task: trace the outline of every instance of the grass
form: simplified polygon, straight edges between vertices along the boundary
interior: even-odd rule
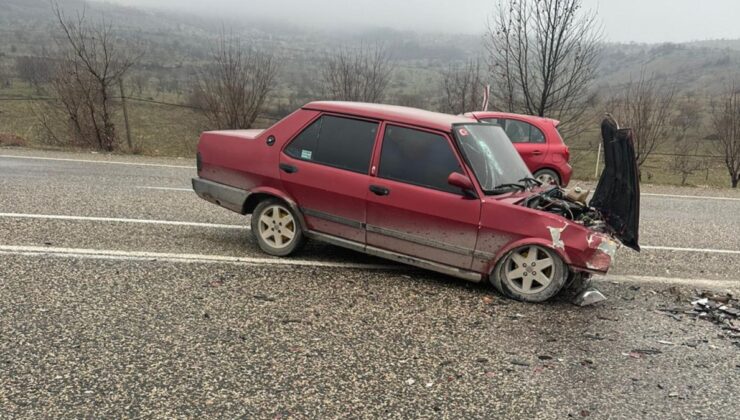
[[[202,115],[195,111],[187,108],[128,101],[129,117],[134,147],[133,151],[126,150],[124,125],[122,112],[118,112],[115,117],[116,129],[123,146],[121,151],[138,153],[151,156],[192,157],[195,152],[200,133],[207,128],[207,123]],[[38,107],[36,102],[23,100],[11,101],[0,100],[0,137],[7,138],[21,137],[29,147],[49,147],[40,141],[40,131],[36,115]],[[654,155],[649,158],[642,169],[644,182],[668,185],[681,185],[681,176],[670,170],[671,156]],[[688,178],[688,184],[696,186],[730,187],[729,177],[723,163],[715,159],[708,170],[699,171]],[[574,179],[587,181],[595,179],[596,150],[572,150],[572,162],[574,169]],[[17,81],[11,89],[0,89],[0,97],[21,97],[35,96],[35,92]],[[592,133],[568,143],[573,148],[593,148],[596,133]],[[274,121],[268,120],[259,120],[256,127],[267,127]],[[176,102],[176,98],[156,98],[170,102]],[[590,142],[582,140],[590,137]],[[603,157],[599,167],[603,167]]]

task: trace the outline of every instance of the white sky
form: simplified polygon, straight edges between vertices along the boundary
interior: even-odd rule
[[[347,29],[362,27],[389,27],[401,30],[425,31],[474,34],[483,32],[486,20],[494,8],[498,0],[205,0],[102,0],[109,2],[201,13],[234,18],[240,16],[258,17],[316,28]],[[740,0],[583,0],[586,8],[597,8],[604,25],[606,40],[616,42],[673,42],[725,38],[740,39]]]

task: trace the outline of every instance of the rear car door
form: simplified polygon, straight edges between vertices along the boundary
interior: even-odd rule
[[[374,169],[367,200],[367,245],[463,269],[470,269],[476,243],[481,207],[480,199],[466,197],[461,190],[448,184],[447,179],[452,172],[466,173],[449,137],[445,134],[392,124],[385,124],[378,165]]]
[[[485,119],[482,121],[495,123],[503,127],[508,136],[523,159],[531,172],[535,172],[545,164],[549,151],[549,147],[544,134],[539,128],[525,121],[516,119],[506,118],[507,119],[500,118],[496,119]]]
[[[359,243],[365,244],[365,231],[364,227],[366,210],[365,201],[369,185],[369,168],[380,122],[351,117],[324,114],[310,124],[286,145],[280,157],[281,179],[285,189],[297,202],[304,215],[308,228],[313,231],[324,233]]]

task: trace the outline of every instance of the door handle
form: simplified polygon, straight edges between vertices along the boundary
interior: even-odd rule
[[[290,174],[294,173],[298,171],[298,168],[292,165],[281,163],[280,165],[279,163],[279,168],[283,171],[289,174]]]
[[[370,191],[379,196],[386,196],[390,194],[390,190],[388,188],[380,186],[374,185],[370,185],[370,188],[369,186]]]
[[[543,154],[543,152],[539,150],[534,150],[532,153],[532,155],[538,156]]]

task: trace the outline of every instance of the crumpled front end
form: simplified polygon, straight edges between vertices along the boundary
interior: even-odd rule
[[[604,274],[608,271],[621,244],[608,234],[593,231],[581,225],[573,223],[567,223],[563,226],[548,226],[552,249],[562,251],[572,269],[576,271],[580,271],[597,274]]]

